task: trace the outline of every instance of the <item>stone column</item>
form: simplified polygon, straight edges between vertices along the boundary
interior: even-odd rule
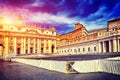
[[[56,39],[54,42],[54,53],[56,53]]]
[[[41,53],[41,39],[39,39],[39,53]]]
[[[36,51],[36,39],[33,40],[33,46],[34,44],[33,49],[33,53],[37,52]]]
[[[24,51],[24,42],[22,37],[21,40],[21,45],[20,54],[23,54],[24,53],[23,49]]]
[[[94,46],[92,45],[90,46],[91,50],[90,49],[91,53],[94,53]],[[86,52],[85,48],[84,46],[84,50],[83,54]]]
[[[4,48],[5,46],[4,50],[4,54],[2,55],[6,56],[8,53],[8,40],[9,42],[8,37],[4,37]]]
[[[117,42],[118,40],[118,52],[120,52],[120,43],[118,38]]]
[[[111,47],[111,40],[109,40],[109,52],[112,52]]]
[[[37,39],[37,53],[40,53],[40,41],[41,40]]]
[[[117,44],[116,39],[113,39],[113,52],[117,52]]]
[[[107,52],[106,51],[106,48],[104,40],[103,42],[103,53]]]
[[[26,39],[25,37],[23,41],[24,43],[24,55],[26,52]]]
[[[52,53],[51,49],[52,45],[52,40],[48,40],[48,48],[49,48],[48,52],[51,53]]]
[[[99,42],[98,45],[98,53],[99,53],[103,52],[101,50],[102,46],[101,48],[101,42]]]
[[[43,53],[46,53],[46,40],[44,40],[44,49]]]
[[[28,38],[28,54],[30,54],[30,38]]]
[[[14,37],[14,41],[13,45],[14,49],[14,54],[17,54],[17,50],[16,47],[17,49],[16,42],[16,37]]]

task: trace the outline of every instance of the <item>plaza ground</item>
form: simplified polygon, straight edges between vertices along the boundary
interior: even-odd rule
[[[107,73],[101,72],[91,73],[87,73],[71,74],[66,74],[53,71],[51,71],[44,69],[39,68],[27,65],[15,62],[0,62],[0,80],[118,80],[120,79],[120,75],[118,75]]]

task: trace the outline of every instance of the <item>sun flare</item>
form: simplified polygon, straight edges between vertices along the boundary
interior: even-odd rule
[[[13,20],[9,18],[4,18],[2,23],[5,24],[13,24]]]

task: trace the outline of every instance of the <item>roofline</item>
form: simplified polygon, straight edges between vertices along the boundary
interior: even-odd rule
[[[87,31],[90,33],[98,30],[105,30],[103,29],[107,30],[107,27],[102,27],[104,28],[100,28],[91,30]]]
[[[114,19],[107,21],[110,22],[111,22],[120,20],[120,18],[116,18]]]
[[[75,29],[67,33],[61,34],[62,35],[66,35],[76,31],[80,29],[80,28],[76,29]],[[85,28],[87,30],[84,26],[82,27]]]

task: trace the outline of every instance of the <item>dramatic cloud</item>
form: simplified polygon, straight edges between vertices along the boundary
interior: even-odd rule
[[[60,15],[56,16],[58,15],[53,15],[45,13],[44,14],[42,13],[38,13],[31,15],[31,20],[35,22],[37,22],[46,23],[44,22],[51,24],[57,23],[58,24],[70,24],[76,22],[75,20],[71,18],[67,18],[67,17],[63,15]]]
[[[118,0],[0,0],[0,16],[4,16],[6,18],[16,19],[19,14],[23,14],[22,15],[26,22],[30,22],[39,23],[44,25],[48,25],[55,26],[57,30],[57,33],[61,33],[63,34],[69,32],[74,29],[74,24],[80,22],[78,23],[82,23],[88,30],[100,28],[105,27],[107,27],[107,21],[115,18],[119,18],[120,16],[119,11],[120,13],[120,1]]]

